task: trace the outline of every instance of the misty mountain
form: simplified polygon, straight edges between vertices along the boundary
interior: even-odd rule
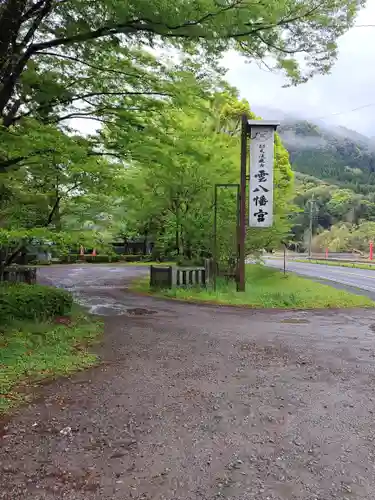
[[[375,181],[375,140],[357,132],[341,126],[331,125],[322,121],[312,122],[280,110],[262,107],[254,107],[253,112],[265,119],[273,119],[280,122],[278,132],[289,154],[293,170],[352,190],[356,192],[368,193],[374,189]]]

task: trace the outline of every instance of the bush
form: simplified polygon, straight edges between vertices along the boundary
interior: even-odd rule
[[[181,267],[203,267],[204,265],[204,260],[202,259],[197,258],[195,259],[191,259],[183,258],[183,257],[177,260],[177,265]]]
[[[91,263],[103,263],[118,262],[121,258],[117,255],[98,255],[94,256],[90,255],[85,255],[84,258],[84,262]]]
[[[75,263],[79,260],[80,256],[77,254],[71,254],[67,255],[61,255],[59,259],[60,263]]]
[[[120,256],[115,254],[113,255],[98,255],[94,256],[90,254],[86,254],[82,256],[78,254],[70,254],[68,255],[64,255],[60,257],[60,263],[75,263],[79,262],[94,263],[104,263],[117,262],[120,260]]]
[[[132,254],[128,255],[123,255],[121,256],[121,260],[125,262],[144,262],[151,261],[151,256],[147,255],[137,254],[130,255]]]
[[[8,321],[18,319],[46,320],[58,316],[64,315],[70,312],[73,301],[71,294],[67,291],[46,286],[38,285],[30,285],[23,283],[12,284],[4,283],[0,283],[0,325],[4,320]]]

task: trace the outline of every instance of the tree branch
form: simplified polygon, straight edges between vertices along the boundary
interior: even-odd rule
[[[46,0],[39,0],[36,4],[32,5],[23,15],[21,18],[21,21],[22,23],[30,19],[36,14],[38,13],[38,12],[43,6]]]
[[[21,119],[31,115],[51,106],[57,106],[71,103],[75,101],[81,100],[85,100],[90,97],[109,96],[127,96],[146,95],[153,96],[170,97],[170,94],[158,92],[92,92],[90,93],[84,94],[70,97],[65,99],[57,100],[51,99],[51,100],[41,105],[36,109],[29,110],[28,112],[15,116],[10,119],[4,120],[4,126],[9,126],[15,123]],[[96,105],[88,101],[85,101],[89,104],[94,107]],[[102,108],[102,112],[110,108]]]
[[[91,40],[110,35],[113,35],[118,33],[133,32],[138,31],[128,23],[120,23],[118,24],[104,26],[96,30],[84,32],[70,37],[52,39],[52,40],[31,45],[30,49],[33,54],[41,51],[45,49],[61,46],[63,46],[75,43],[80,42]]]
[[[67,115],[66,115],[57,119],[55,123],[69,119],[78,118],[87,119],[97,121],[106,124],[113,124],[113,122],[97,117],[91,115],[93,114],[89,113],[72,113]],[[0,168],[1,170],[1,165]]]
[[[37,150],[35,151],[31,154],[27,156],[20,156],[6,160],[0,161],[0,174],[2,173],[6,173],[9,169],[27,159],[40,154],[51,153],[55,152],[54,151],[53,149],[47,149],[43,150]]]
[[[149,95],[166,97],[170,97],[170,94],[159,92],[116,92],[109,91],[111,92],[92,92],[85,94],[75,96],[71,98],[63,100],[56,102],[59,104],[64,104],[75,101],[92,97],[102,96],[122,96]]]
[[[256,33],[255,36],[259,38],[264,44],[274,49],[279,52],[281,52],[287,54],[295,54],[304,50],[302,44],[301,46],[294,49],[286,49],[279,46],[277,46],[270,42],[264,39],[260,34],[261,33]]]
[[[44,0],[34,5],[42,4],[40,6],[41,8],[38,7],[37,14],[30,27],[28,31],[23,39],[20,44],[21,47],[26,47],[29,42],[33,37],[40,24],[43,19],[50,11],[52,7],[52,0]]]
[[[194,37],[192,33],[180,32],[177,31],[201,25],[205,23],[208,19],[216,17],[239,6],[243,0],[237,0],[233,3],[215,12],[211,12],[194,21],[188,21],[179,25],[168,25],[145,18],[134,19],[124,23],[119,23],[103,26],[95,30],[89,31],[68,37],[62,37],[31,45],[30,50],[32,54],[39,52],[45,49],[82,42],[120,33],[134,33],[138,31],[142,31],[156,34],[161,36],[179,38],[187,37],[192,38],[204,38],[204,34],[196,34]],[[236,38],[250,35],[259,31],[272,29],[278,26],[282,26],[310,16],[314,12],[321,6],[321,2],[319,4],[307,12],[280,21],[272,24],[265,24],[259,23],[250,25],[251,29],[244,32],[227,34],[224,38]]]
[[[309,11],[300,13],[291,17],[285,18],[273,24],[269,24],[267,25],[259,23],[247,23],[252,29],[248,31],[240,33],[228,35],[227,38],[235,38],[252,35],[261,31],[266,31],[278,27],[285,26],[301,19],[308,18],[318,10],[324,4],[326,0],[323,0],[309,10]],[[292,15],[292,13],[289,14]]]
[[[164,27],[169,30],[173,31],[181,29],[190,27],[197,26],[206,22],[209,18],[214,18],[230,10],[237,8],[241,4],[243,0],[237,0],[232,3],[226,7],[222,8],[215,12],[210,12],[206,14],[197,20],[193,21],[188,21],[180,25],[176,25],[172,26],[159,22],[152,21],[151,19],[144,18],[137,20],[140,22],[146,22],[152,25],[158,25]]]
[[[54,204],[51,210],[47,219],[46,226],[50,225],[53,219],[54,214],[58,208],[59,204],[60,204],[61,198],[60,196],[57,196]]]
[[[37,52],[36,55],[41,55],[41,56],[45,55],[53,57],[63,58],[64,59],[73,61],[99,71],[108,72],[125,76],[133,77],[138,79],[140,78],[144,78],[144,75],[133,74],[110,68],[106,68],[99,66],[94,65],[75,57],[48,51],[43,51],[41,52]]]

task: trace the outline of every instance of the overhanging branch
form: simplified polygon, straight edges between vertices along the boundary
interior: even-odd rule
[[[52,149],[44,149],[42,150],[37,150],[26,156],[20,156],[5,160],[0,161],[0,174],[5,173],[12,168],[17,165],[18,165],[25,160],[41,154],[52,153],[55,151]]]
[[[81,100],[85,100],[91,97],[110,96],[117,96],[121,97],[132,96],[146,96],[167,97],[171,97],[171,94],[159,92],[89,92],[91,93],[82,94],[59,100],[57,99],[53,99],[43,104],[36,109],[33,109],[25,113],[16,116],[11,119],[8,118],[7,122],[7,126],[15,123],[21,119],[31,115],[39,112],[51,106],[57,106],[71,103],[77,101]],[[96,107],[94,103],[88,103],[94,107]],[[89,112],[94,114],[94,111]]]
[[[139,75],[125,72],[120,70],[98,66],[92,64],[75,57],[63,54],[60,54],[53,52],[46,51],[36,52],[36,55],[55,57],[64,59],[84,65],[95,70],[117,74],[138,79],[140,78],[144,78],[144,75]]]
[[[214,12],[210,12],[193,21],[187,21],[178,25],[170,25],[144,18],[133,19],[123,23],[116,23],[103,26],[95,30],[89,31],[68,37],[57,38],[44,42],[37,43],[30,46],[30,52],[34,54],[50,48],[69,45],[121,33],[126,34],[133,34],[137,32],[146,32],[164,37],[181,38],[190,38],[201,39],[206,37],[203,31],[195,34],[184,30],[205,24],[208,20],[219,16],[224,13],[235,9],[242,4],[242,0],[237,0],[226,7]],[[309,17],[321,7],[326,2],[323,0],[304,13],[301,8],[295,10],[299,11],[298,15],[291,13],[289,17],[280,20],[273,23],[249,23],[249,30],[229,33],[223,37],[228,39],[249,36],[260,31],[269,30],[281,26],[285,26],[296,21]]]

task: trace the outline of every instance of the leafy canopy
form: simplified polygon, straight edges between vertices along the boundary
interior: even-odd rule
[[[0,6],[0,211],[1,245],[6,246],[10,261],[28,241],[39,239],[73,242],[69,235],[63,238],[64,231],[73,231],[77,242],[86,236],[80,234],[82,228],[122,228],[128,231],[148,231],[178,252],[188,253],[194,245],[206,251],[209,245],[211,204],[209,190],[218,179],[237,179],[238,116],[246,107],[230,89],[223,88],[216,68],[224,50],[235,49],[251,60],[272,62],[285,71],[291,83],[300,83],[316,73],[328,72],[336,56],[336,39],[352,25],[363,2],[359,0],[179,0],[172,2],[161,0],[4,0]],[[277,142],[277,210],[281,217],[271,231],[262,233],[270,241],[279,239],[288,226],[284,224],[291,175],[286,153]],[[73,129],[76,119],[96,121],[100,132],[85,135]],[[134,185],[139,194],[135,205],[128,187]],[[260,246],[265,240],[254,236],[251,241]],[[128,218],[120,214],[125,199]]]
[[[162,113],[156,113],[150,116],[142,134],[133,136],[131,143],[127,134],[122,134],[121,120],[118,124],[118,130],[111,129],[109,134],[121,149],[123,142],[132,152],[132,161],[126,170],[128,191],[124,206],[126,222],[123,234],[140,234],[155,243],[155,255],[174,256],[189,260],[196,260],[205,255],[211,255],[213,248],[214,185],[223,183],[236,184],[239,178],[239,148],[240,144],[239,129],[241,113],[246,112],[252,116],[247,101],[239,101],[235,90],[223,85],[220,91],[209,93],[203,98],[194,100],[182,107],[172,106],[166,107]],[[248,251],[279,244],[281,239],[287,235],[290,226],[285,216],[290,210],[290,201],[292,185],[292,176],[287,153],[277,137],[275,148],[275,223],[273,228],[249,231]],[[228,188],[220,188],[218,203],[218,248],[220,256],[227,260],[236,256],[236,190]]]
[[[57,102],[70,102],[88,79],[87,75],[94,70],[105,74],[104,83],[114,69],[113,62],[123,60],[132,61],[132,51],[142,47],[157,47],[163,44],[171,44],[184,50],[197,51],[207,56],[219,56],[225,49],[234,48],[253,60],[261,60],[268,56],[273,56],[295,84],[318,72],[328,71],[336,55],[336,39],[352,25],[359,8],[365,3],[361,0],[270,0],[266,2],[249,0],[178,0],[171,2],[164,0],[100,0],[94,2],[87,0],[5,0],[0,7],[0,114],[4,114],[6,124],[14,119],[14,109],[39,101],[44,110],[55,103],[45,97],[58,95]],[[69,88],[61,89],[61,80],[74,76],[77,80]],[[86,66],[85,74],[81,78],[77,64]],[[299,53],[304,56],[301,65],[294,56]],[[134,82],[131,63],[128,82]],[[125,70],[122,63],[120,71]]]

